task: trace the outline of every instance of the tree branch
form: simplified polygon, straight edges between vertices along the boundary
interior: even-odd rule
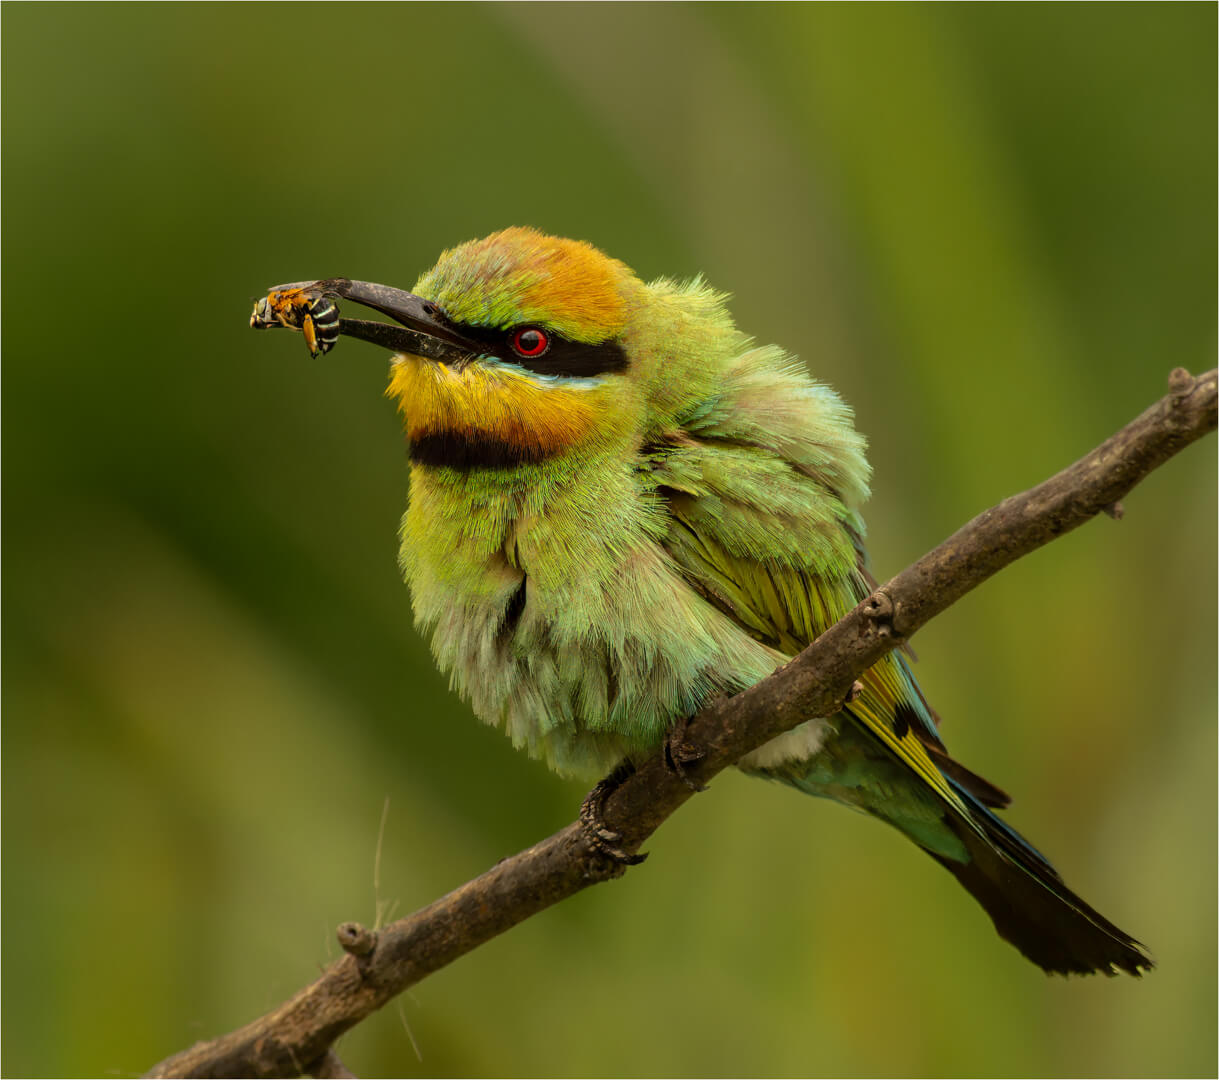
[[[1005,566],[1101,513],[1121,514],[1119,500],[1156,467],[1216,427],[1217,371],[1195,378],[1179,367],[1169,376],[1170,393],[1083,458],[1045,482],[980,514],[939,546],[885,584],[793,660],[757,685],[731,698],[715,700],[690,721],[684,737],[706,753],[685,772],[703,783],[746,753],[802,721],[838,711],[857,677],[935,616]],[[236,1031],[196,1045],[154,1066],[149,1077],[344,1075],[330,1047],[339,1036],[413,984],[523,920],[582,889],[624,872],[589,846],[575,822],[417,912],[375,932],[351,922],[340,926],[337,934],[346,954],[280,1007]],[[693,792],[666,765],[658,752],[611,794],[604,808],[607,824],[622,832],[621,847],[633,853]]]

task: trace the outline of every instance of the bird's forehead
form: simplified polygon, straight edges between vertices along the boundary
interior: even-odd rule
[[[622,287],[633,276],[628,268],[586,243],[548,236],[529,229],[510,229],[444,252],[434,268],[422,276],[413,291],[441,306],[451,319],[467,324],[501,328],[528,323],[543,323],[575,341],[599,343],[619,334],[626,315]]]

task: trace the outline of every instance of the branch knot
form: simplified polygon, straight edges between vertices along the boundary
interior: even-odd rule
[[[339,943],[346,952],[358,958],[366,957],[373,951],[376,945],[377,935],[358,922],[345,922],[337,928],[336,935]]]
[[[897,637],[896,630],[893,624],[895,612],[895,606],[890,596],[882,589],[876,589],[865,602],[864,606],[874,633],[880,637]]]
[[[1168,381],[1169,389],[1173,399],[1173,404],[1179,406],[1196,387],[1197,381],[1188,370],[1182,367],[1177,367],[1170,373]]]

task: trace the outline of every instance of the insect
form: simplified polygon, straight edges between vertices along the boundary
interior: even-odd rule
[[[315,357],[330,351],[338,340],[340,332],[340,320],[338,305],[318,287],[318,283],[308,282],[278,286],[256,302],[249,322],[253,329],[267,329],[277,326],[298,330],[302,332],[311,355]]]

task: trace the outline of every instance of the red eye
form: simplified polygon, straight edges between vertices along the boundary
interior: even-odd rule
[[[546,352],[550,344],[548,336],[542,331],[534,327],[524,327],[515,331],[511,340],[512,349],[520,356],[526,358],[535,358]]]

